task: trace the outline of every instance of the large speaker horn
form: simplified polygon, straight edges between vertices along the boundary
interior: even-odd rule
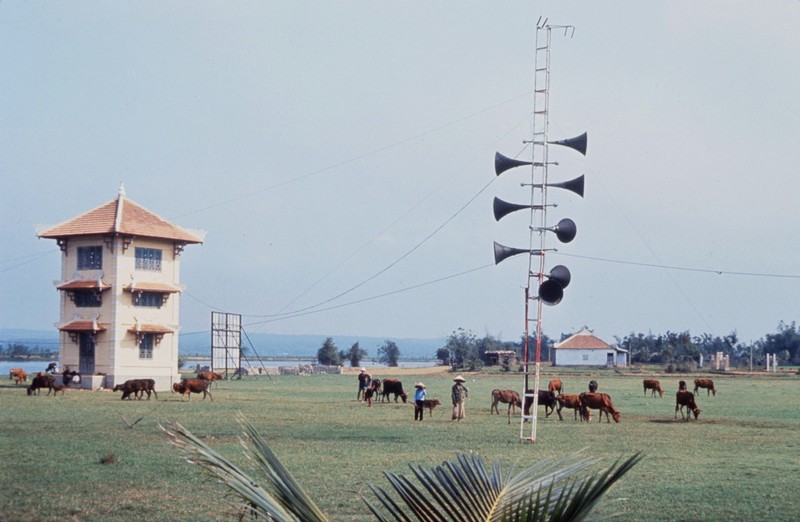
[[[588,139],[588,135],[586,132],[581,135],[575,137],[562,140],[547,142],[553,144],[560,145],[572,148],[577,151],[586,156],[587,145]]]
[[[558,282],[562,288],[566,288],[569,284],[571,280],[571,274],[567,267],[563,265],[555,265],[551,270],[547,277],[551,280]]]
[[[556,305],[562,300],[564,292],[562,285],[555,280],[551,279],[543,282],[539,287],[538,292],[538,296],[542,301],[544,303],[550,305]]]
[[[496,152],[495,159],[495,170],[497,177],[503,172],[512,168],[525,165],[531,165],[532,162],[518,160],[506,157],[498,152]]]
[[[544,208],[543,205],[529,205],[510,203],[495,197],[493,203],[494,218],[498,221],[508,214],[518,210],[531,208],[540,210]]]
[[[496,265],[505,259],[512,256],[523,253],[529,253],[533,255],[541,255],[543,251],[508,247],[495,242],[494,243],[494,256]]]
[[[533,230],[542,231],[542,230],[554,232],[561,243],[570,243],[575,237],[577,232],[577,228],[574,222],[570,218],[565,218],[560,220],[556,226],[552,227],[529,227]]]
[[[577,178],[568,181],[557,183],[548,183],[544,185],[551,187],[562,188],[573,192],[577,194],[582,198],[584,194],[584,175],[582,175]],[[535,187],[540,187],[545,186],[542,184],[534,184]]]

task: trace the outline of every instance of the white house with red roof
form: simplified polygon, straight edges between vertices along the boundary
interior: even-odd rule
[[[186,230],[165,220],[126,197],[124,187],[120,187],[118,196],[105,204],[37,234],[41,238],[55,239],[62,252],[61,278],[55,285],[60,294],[60,359],[62,366],[80,372],[83,388],[112,387],[129,379],[150,378],[156,380],[156,390],[169,389],[178,379],[179,296],[183,288],[180,282],[180,255],[186,245],[203,243],[203,234]]]
[[[591,331],[584,327],[581,331],[554,345],[554,366],[591,366],[624,367],[628,366],[628,351],[611,345],[595,336]]]

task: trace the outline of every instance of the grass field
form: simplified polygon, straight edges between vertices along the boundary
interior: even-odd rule
[[[594,515],[621,513],[621,520],[800,520],[800,375],[713,376],[718,389],[717,397],[698,394],[700,421],[674,421],[674,393],[681,378],[690,382],[697,376],[659,376],[666,397],[643,397],[642,375],[619,375],[611,371],[565,371],[546,368],[543,381],[558,375],[565,383],[565,393],[583,392],[589,379],[598,379],[601,391],[609,393],[622,414],[622,423],[577,422],[567,413],[563,422],[541,413],[536,444],[519,443],[519,419],[489,414],[492,388],[520,389],[521,376],[495,373],[465,374],[470,392],[465,421],[452,424],[448,404],[452,375],[437,369],[378,370],[374,377],[400,377],[410,393],[416,380],[425,381],[431,398],[442,398],[443,405],[421,423],[414,423],[412,405],[377,403],[371,408],[355,401],[356,373],[334,376],[286,376],[221,382],[213,388],[214,400],[184,402],[165,391],[158,401],[119,401],[120,393],[69,390],[64,397],[28,397],[23,388],[3,383],[0,393],[0,521],[213,520],[236,519],[223,488],[201,474],[198,467],[186,462],[158,426],[167,420],[180,422],[225,456],[245,467],[250,467],[237,442],[241,431],[234,417],[239,410],[264,435],[277,455],[332,520],[360,521],[373,519],[360,497],[373,498],[366,484],[388,487],[382,469],[409,475],[408,463],[429,467],[454,458],[456,452],[476,452],[486,460],[521,469],[542,458],[561,457],[583,449],[588,456],[602,456],[604,466],[640,450],[646,457],[611,491]],[[132,422],[142,419],[130,429],[122,418]]]

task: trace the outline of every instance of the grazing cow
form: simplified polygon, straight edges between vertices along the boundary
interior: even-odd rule
[[[553,379],[549,381],[548,387],[548,391],[555,393],[557,391],[560,395],[563,391],[563,384],[561,380],[559,379]]]
[[[695,379],[694,384],[695,384],[694,393],[698,393],[697,392],[699,388],[703,388],[707,389],[707,395],[713,394],[715,397],[716,392],[713,381],[710,379]]]
[[[598,386],[598,384],[596,380],[590,380],[589,383],[588,387],[590,392],[593,393],[597,392]]]
[[[490,413],[496,413],[499,415],[498,403],[503,403],[508,404],[508,412],[509,416],[513,412],[515,407],[522,407],[520,396],[518,392],[511,390],[505,390],[495,389],[491,391],[492,397],[492,403],[490,409]]]
[[[396,403],[399,395],[403,403],[406,403],[408,396],[403,390],[402,383],[398,379],[385,379],[382,383],[383,390],[382,393],[382,401],[389,401],[389,394],[394,394],[394,399]]]
[[[547,390],[539,390],[537,404],[545,406],[545,412],[547,417],[554,412],[557,404],[554,393]],[[530,415],[530,408],[534,397],[531,397],[526,396],[524,404],[524,409],[525,415]],[[533,393],[533,390],[527,390],[526,395]],[[560,412],[559,417],[561,418]]]
[[[441,404],[441,403],[440,399],[424,399],[423,402],[423,408],[428,408],[429,410],[429,414],[432,415],[432,412],[435,407]]]
[[[651,397],[654,397],[656,392],[658,392],[660,397],[663,397],[663,391],[660,386],[660,381],[653,379],[644,379],[643,382],[644,393],[646,397],[646,395],[648,390],[652,391],[651,392]]]
[[[380,393],[381,387],[381,379],[372,379],[369,384],[366,391],[364,393],[364,401],[367,402],[368,406],[371,407],[373,402],[373,399],[378,397]]]
[[[606,415],[607,422],[610,423],[609,414],[612,416],[616,423],[620,422],[621,413],[614,407],[610,395],[604,393],[582,392],[579,397],[582,405],[583,414],[586,419],[590,419],[589,408],[599,410],[599,421],[601,421],[604,412]]]
[[[225,380],[225,376],[221,374],[210,371],[202,371],[197,373],[197,378],[200,379],[206,380],[211,382],[221,380]]]
[[[18,385],[24,382],[27,382],[28,376],[27,372],[20,368],[12,368],[9,372],[9,379],[14,379],[16,384]]]
[[[144,394],[147,393],[147,400],[150,400],[151,393],[155,394],[155,398],[158,399],[157,393],[155,390],[155,381],[152,379],[132,379],[124,382],[124,383],[116,385],[113,389],[114,392],[118,391],[122,391],[121,400],[127,399],[131,400],[131,395],[137,399],[141,399]]]
[[[211,394],[208,390],[208,386],[210,381],[201,379],[184,379],[179,383],[173,383],[173,392],[177,392],[181,394],[181,401],[184,395],[188,395],[189,400],[191,400],[191,393],[203,393],[203,401],[207,395],[213,402],[213,398]]]
[[[570,395],[561,394],[555,397],[558,404],[557,411],[561,420],[562,420],[561,411],[564,407],[574,410],[574,417],[576,421],[579,413],[581,416],[581,421],[583,421],[584,417],[582,409],[582,404],[579,395],[570,394]]]
[[[677,419],[677,415],[680,408],[681,415],[684,420],[688,421],[690,418],[689,412],[691,411],[694,415],[696,421],[701,411],[697,405],[694,398],[694,394],[685,390],[679,390],[676,394],[675,418]],[[685,418],[684,416],[683,409],[685,406],[687,410]]]
[[[48,394],[52,391],[54,384],[54,380],[52,376],[48,375],[44,375],[44,372],[39,372],[42,374],[33,377],[31,385],[27,389],[27,395],[40,395],[40,391],[44,388],[48,389]]]
[[[55,397],[59,391],[62,393],[62,397],[65,393],[66,387],[63,383],[61,384],[54,384],[52,388],[50,389],[54,392],[53,395]],[[49,389],[48,394],[49,395],[50,394],[50,390]]]

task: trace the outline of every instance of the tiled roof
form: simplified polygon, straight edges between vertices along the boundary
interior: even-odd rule
[[[144,324],[136,323],[138,324],[127,329],[132,333],[150,333],[159,334],[174,333],[174,331],[167,327],[156,324]]]
[[[181,289],[173,285],[161,283],[136,282],[135,284],[127,285],[123,287],[123,291],[134,292],[145,292],[168,293],[176,293],[181,291]]]
[[[75,320],[68,323],[58,326],[59,331],[74,332],[97,332],[106,330],[106,326],[95,321],[79,320]]]
[[[66,291],[81,290],[97,290],[104,291],[110,289],[111,285],[101,280],[72,280],[57,286],[58,290]]]
[[[609,344],[595,336],[588,329],[584,329],[561,342],[554,345],[554,348],[559,349],[608,349],[613,348]]]
[[[96,208],[44,231],[37,235],[41,238],[51,238],[56,239],[76,236],[95,235],[117,235],[145,237],[174,240],[186,243],[202,243],[203,239],[197,235],[167,221],[129,199],[125,197],[124,192],[120,191],[118,197]]]

